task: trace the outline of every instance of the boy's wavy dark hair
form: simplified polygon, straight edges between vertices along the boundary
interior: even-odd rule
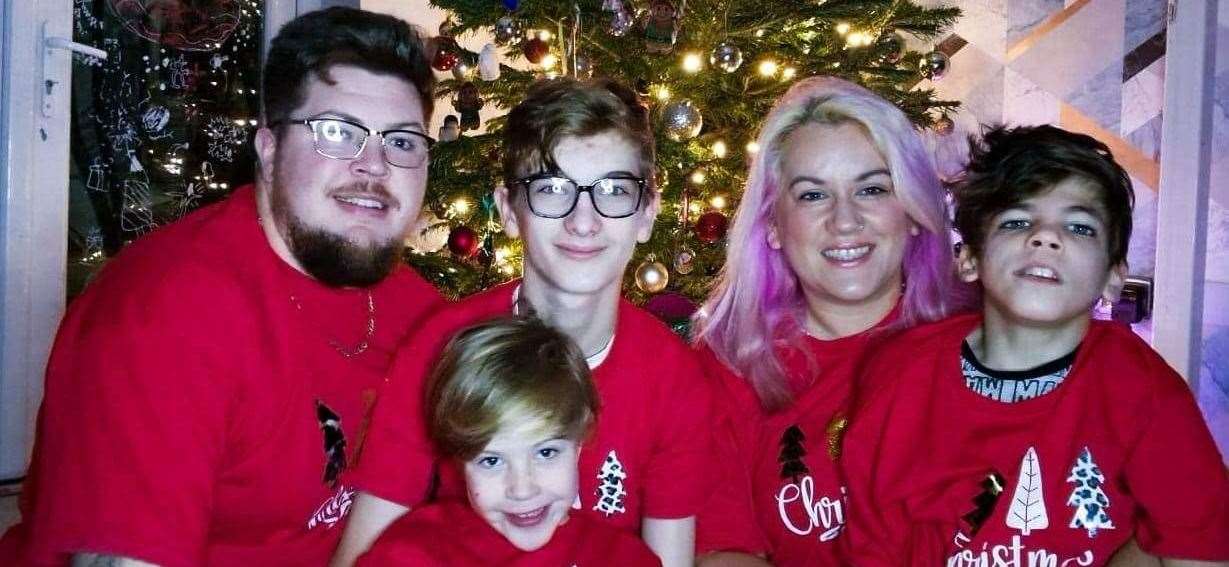
[[[1098,189],[1100,201],[1106,211],[1108,254],[1111,267],[1125,262],[1132,227],[1133,189],[1128,173],[1114,160],[1109,147],[1093,138],[1048,125],[1012,127],[998,126],[987,129],[979,141],[975,136],[970,139],[970,160],[964,172],[952,187],[956,202],[955,224],[970,252],[976,256],[982,252],[989,224],[994,217],[1034,196],[1044,193],[1068,178],[1079,177]]]

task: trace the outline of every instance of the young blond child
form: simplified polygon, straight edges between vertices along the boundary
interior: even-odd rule
[[[974,148],[965,176],[956,186],[956,224],[964,239],[959,258],[960,276],[981,284],[984,310],[918,327],[894,338],[865,362],[859,396],[843,445],[842,465],[850,488],[850,514],[846,541],[849,563],[860,566],[939,565],[958,567],[1100,566],[1131,540],[1166,565],[1224,565],[1229,556],[1229,476],[1186,383],[1126,325],[1091,319],[1092,307],[1100,298],[1115,300],[1123,284],[1133,198],[1130,179],[1104,145],[1090,137],[1047,126],[991,129]]]
[[[598,396],[583,354],[567,337],[532,317],[501,317],[465,329],[450,342],[429,378],[426,402],[428,431],[442,456],[455,461],[463,471],[468,501],[446,499],[419,507],[390,526],[357,564],[361,565],[464,566],[468,565],[529,566],[658,566],[661,561],[633,534],[571,512],[578,497],[578,459],[583,441],[592,430],[598,411]]]

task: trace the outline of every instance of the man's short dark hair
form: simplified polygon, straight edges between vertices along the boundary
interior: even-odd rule
[[[1066,179],[1074,177],[1086,181],[1098,190],[1099,198],[1107,213],[1108,254],[1111,267],[1125,261],[1132,225],[1134,194],[1130,177],[1114,159],[1108,147],[1094,138],[1048,125],[1012,127],[999,126],[988,129],[980,139],[971,138],[970,160],[962,176],[954,186],[956,205],[955,225],[972,254],[981,255],[988,225],[995,216],[1049,190]]]
[[[377,74],[403,79],[414,86],[421,100],[424,120],[429,120],[434,106],[434,77],[428,63],[420,33],[406,22],[392,16],[347,7],[332,7],[305,14],[287,23],[273,40],[263,67],[262,99],[265,124],[275,124],[287,118],[305,100],[307,79],[313,76],[328,84],[334,84],[328,72],[334,65],[349,65]]]

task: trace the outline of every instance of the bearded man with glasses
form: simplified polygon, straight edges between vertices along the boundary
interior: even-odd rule
[[[0,548],[0,564],[169,565],[324,565],[338,541],[354,492],[347,473],[360,447],[364,421],[396,347],[413,324],[442,302],[438,292],[398,261],[406,232],[418,215],[426,182],[433,79],[417,32],[395,18],[352,9],[334,8],[304,15],[286,25],[271,45],[263,75],[264,126],[254,136],[259,165],[255,186],[240,188],[225,201],[194,213],[130,245],[108,265],[65,314],[49,364],[34,459],[27,482],[22,525],[9,532]]]

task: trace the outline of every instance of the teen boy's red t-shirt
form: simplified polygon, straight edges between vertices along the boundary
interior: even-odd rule
[[[836,538],[840,535],[846,518],[843,483],[837,472],[839,438],[846,422],[846,410],[859,361],[872,345],[891,332],[887,328],[898,319],[898,310],[894,310],[872,330],[836,340],[803,339],[802,350],[784,358],[786,370],[800,393],[792,405],[775,414],[765,414],[748,382],[734,374],[707,348],[703,349],[706,370],[719,381],[725,394],[720,404],[721,466],[727,478],[735,478],[717,488],[698,520],[697,552],[730,551],[765,555],[776,565],[838,565]]]
[[[574,514],[564,523],[557,527],[550,541],[543,547],[531,552],[525,552],[515,547],[501,534],[496,531],[464,502],[450,499],[416,509],[392,524],[358,561],[356,567],[404,566],[411,567],[603,567],[658,567],[662,563],[643,542],[633,535],[583,514]]]
[[[340,536],[352,492],[342,468],[359,442],[365,416],[398,344],[413,323],[442,302],[436,290],[404,266],[370,290],[376,327],[365,352],[345,358],[329,342],[336,341],[353,348],[366,335],[368,308],[366,291],[328,288],[291,268],[273,253],[259,224],[251,186],[131,244],[107,265],[81,296],[73,301],[60,328],[49,364],[33,462],[26,485],[22,524],[6,535],[8,553],[20,547],[25,559],[1,558],[2,564],[62,564],[69,553],[85,551],[129,557],[169,567],[208,565],[321,565],[327,562]],[[325,444],[333,439],[334,481]]]
[[[851,563],[862,566],[939,565],[1103,565],[1120,546],[1134,536],[1143,550],[1158,557],[1210,560],[1229,560],[1229,476],[1186,383],[1144,342],[1123,325],[1093,320],[1063,383],[1050,394],[1008,405],[979,395],[966,387],[960,366],[960,344],[980,322],[979,314],[955,317],[908,331],[868,358],[849,429],[844,439],[842,463],[849,483],[851,512],[845,542]]]
[[[581,513],[637,533],[643,518],[682,518],[695,515],[706,496],[712,456],[709,439],[711,394],[691,350],[662,323],[624,299],[620,301],[613,344],[607,357],[592,371],[601,404],[595,433],[583,444],[579,460]],[[512,312],[517,280],[478,294],[443,309],[422,325],[404,344],[374,414],[371,431],[361,457],[355,481],[361,490],[411,508],[426,500],[437,453],[427,438],[422,404],[426,377],[448,340],[464,327]],[[441,466],[438,497],[464,495],[463,479],[455,466]]]

